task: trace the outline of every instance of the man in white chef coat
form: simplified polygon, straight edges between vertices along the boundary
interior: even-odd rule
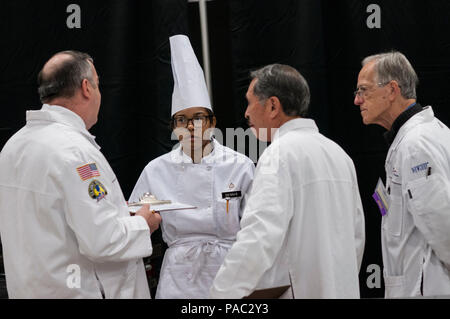
[[[359,106],[364,124],[376,124],[386,128],[385,138],[390,146],[385,164],[386,176],[386,188],[380,180],[374,195],[379,205],[382,216],[382,250],[384,271],[385,297],[403,297],[445,295],[450,295],[450,129],[435,117],[431,106],[423,107],[417,102],[416,89],[418,82],[418,77],[411,64],[402,53],[394,51],[366,57],[363,61],[357,84],[354,103]]]
[[[198,62],[188,37],[184,35],[177,35],[170,37],[171,59],[174,78],[174,87],[172,99],[171,121],[174,135],[181,141],[172,151],[153,160],[145,167],[128,201],[132,202],[137,201],[144,193],[149,192],[159,199],[185,203],[196,207],[196,209],[161,212],[162,220],[161,227],[163,239],[168,245],[162,265],[156,294],[156,298],[181,298],[185,299],[200,298],[207,298],[214,278],[226,254],[235,240],[244,205],[244,197],[250,188],[255,168],[253,162],[247,157],[219,143],[212,135],[216,120],[213,113],[203,72]]]
[[[337,144],[320,134],[314,121],[306,118],[310,99],[308,84],[298,71],[289,66],[273,64],[251,73],[252,79],[246,95],[248,106],[245,114],[250,126],[258,139],[271,141],[271,145],[265,150],[258,162],[252,189],[241,222],[241,229],[238,233],[237,240],[227,255],[214,281],[210,294],[211,298],[242,298],[261,288],[271,288],[268,284],[274,276],[283,273],[288,276],[290,288],[280,297],[288,298],[359,298],[359,273],[365,240],[364,218],[354,165],[351,159]]]
[[[0,232],[8,293],[11,298],[150,298],[142,257],[151,256],[152,250],[150,235],[159,225],[161,217],[149,211],[148,205],[141,208],[135,216],[131,216],[117,179],[109,164],[100,151],[94,137],[87,131],[96,123],[101,100],[98,77],[91,56],[75,51],[64,51],[56,54],[45,64],[38,77],[40,99],[44,104],[40,110],[26,112],[27,124],[8,141],[0,154]]]

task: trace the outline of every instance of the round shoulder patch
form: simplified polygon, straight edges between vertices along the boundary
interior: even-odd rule
[[[93,180],[89,185],[88,188],[88,192],[90,197],[97,200],[97,202],[104,198],[107,194],[106,187],[105,189],[104,185],[97,180]]]

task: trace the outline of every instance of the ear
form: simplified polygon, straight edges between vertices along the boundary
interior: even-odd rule
[[[390,92],[389,96],[389,100],[393,101],[394,100],[398,97],[401,96],[401,91],[400,87],[397,82],[398,81],[393,80],[388,84],[391,91]]]
[[[275,96],[273,96],[267,99],[267,103],[270,103],[267,106],[270,113],[270,118],[273,119],[277,117],[282,114],[283,111],[280,100]]]
[[[83,97],[88,98],[91,96],[91,91],[92,87],[90,85],[89,81],[87,79],[83,79],[81,85],[81,92]]]

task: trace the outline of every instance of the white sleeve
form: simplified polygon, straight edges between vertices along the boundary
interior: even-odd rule
[[[356,206],[354,220],[355,237],[356,251],[358,266],[358,271],[360,271],[361,266],[364,252],[365,244],[365,218],[359,191],[358,184],[355,184],[355,195],[356,199],[355,200]]]
[[[269,154],[264,154],[259,161],[250,196],[241,221],[241,229],[237,235],[237,240],[228,253],[213,283],[210,293],[210,298],[240,298],[250,295],[255,289],[266,271],[273,266],[275,260],[281,248],[291,219],[293,215],[293,201],[289,173],[286,168],[281,167],[275,172],[268,172],[265,168],[272,158]]]
[[[77,172],[76,168],[92,161],[89,155],[81,153],[65,162],[65,166],[62,170],[60,185],[66,208],[64,212],[68,224],[74,233],[78,243],[80,253],[96,262],[123,261],[131,260],[148,256],[152,254],[152,247],[149,228],[144,218],[137,216],[130,216],[121,190],[109,165],[104,161],[96,161],[96,165],[100,175],[83,181]],[[92,197],[90,193],[90,188],[94,180],[100,183],[103,187],[107,195],[98,200]]]

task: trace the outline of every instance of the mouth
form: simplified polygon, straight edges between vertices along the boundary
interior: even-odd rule
[[[203,139],[197,136],[189,136],[188,139],[191,143],[193,143],[197,141],[201,141]]]
[[[179,140],[182,140],[187,142],[188,141],[193,142],[197,140],[201,140],[201,138],[196,136],[190,135],[191,136],[186,136],[180,135],[179,138]]]

